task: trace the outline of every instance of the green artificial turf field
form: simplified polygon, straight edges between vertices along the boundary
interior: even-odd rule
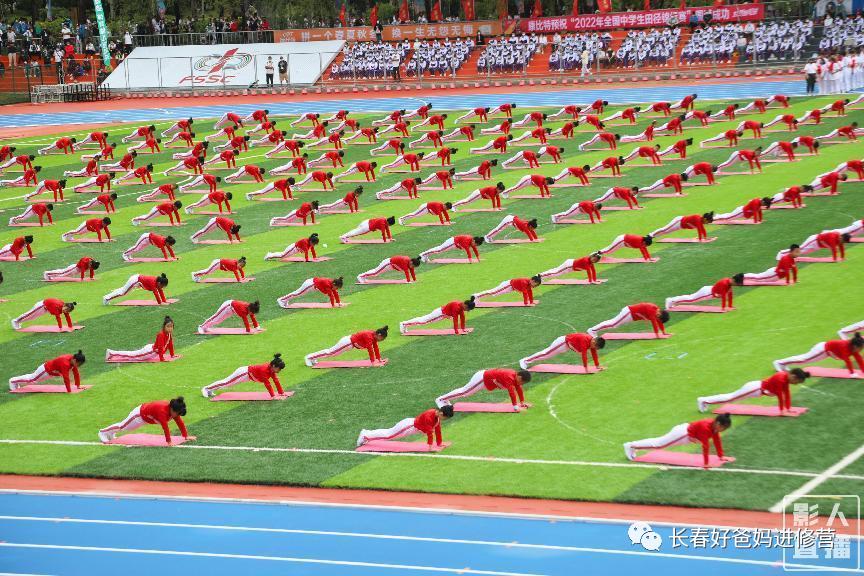
[[[811,409],[800,419],[736,417],[723,443],[736,462],[718,471],[666,469],[627,462],[620,445],[625,441],[664,434],[675,424],[700,419],[695,397],[729,390],[772,373],[771,360],[804,351],[864,316],[860,290],[864,252],[852,244],[844,264],[801,264],[800,284],[790,287],[737,288],[734,312],[725,315],[673,313],[668,341],[609,343],[600,355],[607,371],[591,376],[535,375],[526,392],[534,407],[526,413],[458,415],[444,425],[444,436],[454,444],[442,454],[384,457],[352,452],[360,428],[387,427],[432,406],[435,397],[462,384],[478,369],[516,366],[519,359],[547,346],[557,336],[585,329],[616,314],[625,305],[687,293],[738,272],[759,272],[771,266],[777,251],[822,230],[846,226],[862,215],[862,184],[843,183],[839,197],[807,199],[807,209],[769,211],[762,226],[710,226],[718,241],[703,245],[654,244],[658,264],[600,266],[603,286],[541,286],[536,292],[541,303],[535,308],[475,310],[467,318],[475,333],[463,337],[410,338],[398,335],[398,323],[513,277],[531,275],[601,247],[623,232],[645,234],[679,215],[730,210],[753,198],[805,183],[849,158],[861,158],[861,144],[828,145],[798,162],[765,164],[764,174],[720,177],[718,186],[689,188],[685,198],[643,200],[644,211],[604,213],[604,223],[592,226],[551,225],[550,216],[579,200],[595,198],[612,185],[643,186],[698,161],[721,162],[730,149],[701,150],[697,142],[733,126],[725,121],[702,129],[690,120],[684,136],[696,140],[685,161],[668,162],[661,168],[623,166],[623,179],[593,179],[590,187],[555,189],[547,200],[505,200],[503,213],[451,213],[451,228],[394,228],[395,244],[340,246],[338,236],[366,218],[408,214],[422,201],[461,199],[479,184],[457,181],[455,191],[421,192],[421,200],[376,202],[373,193],[405,177],[386,173],[365,187],[360,214],[323,215],[314,227],[269,228],[269,219],[295,208],[299,202],[248,202],[242,196],[260,185],[227,185],[245,243],[231,246],[193,245],[188,239],[210,216],[185,216],[182,228],[155,230],[176,236],[179,262],[129,265],[118,254],[149,228],[132,227],[129,220],[151,208],[134,200],[150,186],[120,187],[110,244],[64,244],[59,236],[86,218],[75,214],[76,194],[54,210],[54,227],[2,230],[0,246],[22,234],[34,233],[37,260],[0,264],[3,275],[0,336],[1,378],[31,372],[44,360],[82,348],[88,356],[82,378],[94,388],[76,396],[0,394],[0,472],[146,479],[290,484],[767,509],[864,443],[864,431],[857,425],[864,388],[856,381],[814,380],[793,390],[793,402]],[[482,263],[475,265],[421,265],[416,285],[357,286],[353,278],[393,254],[415,255],[455,234],[485,235],[506,213],[540,220],[541,245],[481,246]],[[187,397],[189,429],[199,439],[182,449],[129,449],[98,445],[96,432],[140,403],[180,395]],[[288,362],[279,379],[296,394],[286,401],[269,403],[212,403],[201,397],[200,388],[244,365],[267,362],[276,351]],[[381,351],[390,360],[386,368],[320,371],[303,366],[303,357],[351,333],[388,324],[392,330]],[[195,327],[226,299],[261,300],[264,333],[249,337],[195,336]],[[87,328],[71,334],[23,334],[12,331],[8,321],[47,296],[79,301],[73,318]],[[100,298],[135,273],[169,275],[168,295],[180,301],[165,309],[103,306]],[[282,310],[274,301],[311,276],[346,276],[342,299],[352,305],[338,310]],[[136,349],[152,341],[166,312],[176,320],[175,345],[184,358],[171,364],[107,365],[104,349]],[[233,258],[248,257],[250,284],[194,284],[189,275],[216,258]],[[281,249],[313,231],[321,235],[319,253],[333,260],[309,265],[262,261],[266,252]],[[86,254],[102,261],[95,284],[43,284],[41,271],[71,264]],[[574,140],[553,142],[566,149],[562,166],[541,165],[540,173],[555,175],[564,166],[591,164],[611,154],[607,151],[579,152],[575,147],[591,134],[579,131]],[[864,466],[860,461],[820,487],[822,494],[864,492]],[[80,163],[77,155],[40,157],[43,178],[54,178]],[[0,212],[4,219],[23,211],[22,188],[0,189]],[[848,116],[802,127],[797,133],[817,135],[864,117],[864,112],[851,110]],[[790,110],[771,109],[759,119],[804,111],[834,100],[795,98]],[[467,155],[468,144],[460,141],[453,165],[461,171],[493,156]],[[173,161],[166,152],[138,162],[154,162],[156,184],[181,180],[160,175]],[[263,158],[264,148],[254,148],[240,159],[270,169],[289,160]],[[296,194],[302,200],[334,201],[356,185],[345,183],[334,192]],[[497,168],[492,179],[510,185],[530,171]],[[365,144],[346,148],[345,165],[369,157]],[[53,137],[46,135],[18,143],[19,153],[46,145]],[[638,125],[612,129],[621,134],[640,133],[649,120],[641,118]],[[108,128],[113,142],[133,130],[127,125]],[[195,119],[199,139],[213,123]],[[760,144],[793,137],[768,132]],[[665,147],[682,137],[665,135],[656,141]],[[473,400],[504,399],[504,393],[480,395]],[[64,443],[13,443],[9,440],[60,441]],[[178,196],[187,205],[198,197],[185,193]],[[357,116],[365,124],[381,115]],[[624,155],[639,143],[620,146]]]

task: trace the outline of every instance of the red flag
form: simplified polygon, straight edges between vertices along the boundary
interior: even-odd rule
[[[370,26],[374,27],[377,24],[378,20],[378,8],[376,3],[371,10],[369,18]]]
[[[714,7],[720,7],[724,5],[725,4],[724,0],[715,0],[713,4]]]
[[[406,22],[410,20],[410,16],[408,2],[407,0],[403,0],[400,6],[398,14],[398,19],[402,22]]]
[[[679,10],[685,10],[686,8],[686,0],[681,0],[679,6]]]
[[[650,0],[644,0],[643,6],[643,10],[646,11],[650,11],[651,9],[651,5]]]
[[[537,18],[542,17],[543,13],[542,0],[535,0],[534,6],[531,15],[532,18]]]
[[[498,17],[500,20],[504,20],[508,18],[509,14],[508,7],[508,0],[498,0]]]
[[[443,17],[440,4],[440,0],[438,0],[432,8],[429,19],[430,22],[437,22],[443,20]]]
[[[346,6],[343,2],[339,15],[339,19],[342,26],[342,27],[346,27],[347,26],[346,21]]]
[[[572,7],[572,11],[571,13],[574,17],[579,15],[579,5],[578,7],[579,0],[573,0]]]
[[[598,3],[598,8],[601,13],[607,13],[612,11],[612,4],[611,0],[598,0],[597,5]]]
[[[465,19],[469,21],[474,20],[476,17],[474,4],[474,0],[462,0],[462,6]]]

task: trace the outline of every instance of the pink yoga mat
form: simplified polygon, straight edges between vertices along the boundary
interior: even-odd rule
[[[754,222],[753,220],[747,219],[730,219],[732,220],[718,221],[712,222],[716,225],[757,225],[761,223]]]
[[[74,283],[95,281],[95,279],[90,279],[88,276],[83,279],[79,277],[58,277],[50,280],[42,279],[43,282],[72,282]]]
[[[748,280],[744,279],[743,286],[788,286],[793,284],[787,284],[785,280],[767,281],[762,281]]]
[[[76,331],[85,328],[81,325],[74,325],[71,330],[67,327],[59,328],[55,325],[37,325],[25,326],[17,330],[18,332],[31,333],[55,333]]]
[[[116,303],[115,305],[120,306],[160,306],[164,304],[159,304],[154,300],[135,299],[131,299]],[[169,305],[175,303],[180,300],[175,298],[170,298],[166,300],[166,304]]]
[[[822,197],[835,196],[838,194],[834,194],[829,191],[827,192],[804,192],[800,195],[803,197]]]
[[[616,264],[639,263],[655,263],[659,261],[659,257],[653,257],[647,260],[641,257],[637,258],[625,258],[607,257],[605,256],[597,263],[602,264]]]
[[[580,181],[579,183],[567,184],[556,183],[552,184],[549,185],[550,188],[560,188],[579,187],[583,187],[591,185],[589,184],[582,184]]]
[[[165,440],[164,435],[148,434],[126,434],[128,435],[119,436],[115,438],[107,444],[112,445],[139,446],[158,447],[166,447],[170,446]],[[172,445],[179,445],[188,441],[181,436],[172,436]]]
[[[320,361],[312,367],[314,368],[319,369],[344,368],[376,368],[386,366],[388,362],[387,358],[381,360],[381,362],[373,365],[368,359],[364,360],[346,360]]]
[[[320,213],[325,214],[342,214],[361,213],[365,211],[359,210],[353,212],[348,209],[328,209],[326,210],[321,210]]]
[[[798,209],[797,207],[790,204],[781,204],[783,205],[772,204],[772,206],[768,209],[772,210],[781,209]],[[801,208],[806,208],[807,204],[802,204]]]
[[[66,394],[67,392],[65,385],[33,384],[32,385],[24,386],[9,392],[16,394],[43,393],[61,393]],[[71,389],[71,394],[77,394],[92,387],[88,385],[82,385],[81,388],[77,388],[73,385]]]
[[[601,284],[607,282],[607,279],[599,279],[595,282],[590,282],[586,279],[564,278],[551,278],[553,279],[544,280],[542,284],[549,285],[592,285]]]
[[[770,406],[739,404],[726,404],[712,411],[717,414],[726,413],[736,415],[773,417],[796,417],[808,412],[809,409],[805,407],[793,407],[785,414],[781,414],[779,409],[776,405]]]
[[[439,452],[451,445],[451,442],[444,442],[441,446],[433,445],[430,447],[426,442],[411,442],[380,440],[373,440],[357,448],[356,451],[361,452],[397,452],[401,453],[410,452]]]
[[[864,243],[864,237],[853,237],[852,239],[851,237],[850,243]]]
[[[20,223],[14,224],[9,224],[10,227],[43,227],[43,225],[41,225],[37,222],[24,222]],[[54,225],[50,223],[46,223],[45,226],[51,226]]]
[[[294,302],[296,303],[291,303],[286,307],[289,309],[327,309],[334,308],[329,302]],[[349,305],[349,302],[343,302],[336,305],[335,308],[345,307]]]
[[[290,201],[293,199],[287,199],[280,197],[253,197],[252,201],[269,202],[277,202]]]
[[[688,237],[690,238],[662,238],[656,241],[663,243],[695,243],[699,244],[710,243],[716,241],[718,237],[709,237],[704,240],[700,240],[697,238]]]
[[[463,258],[440,258],[436,259],[430,259],[428,263],[441,264],[470,264],[479,263],[479,260]]]
[[[575,219],[566,219],[561,219],[554,223],[559,224],[581,225],[584,224],[599,224],[603,221],[597,221],[593,222],[588,219],[583,220]]]
[[[806,263],[833,263],[842,262],[842,259],[835,260],[830,256],[822,257],[818,257],[803,256],[796,258],[797,262]]]
[[[538,238],[537,240],[533,241],[527,238],[511,238],[507,239],[502,239],[498,240],[494,239],[488,243],[493,244],[515,244],[536,243],[543,242],[546,238]]]
[[[850,374],[846,368],[835,368],[816,366],[810,366],[805,368],[805,371],[809,372],[813,377],[843,379],[860,379],[864,378],[864,373],[856,370],[854,374]]]
[[[672,336],[671,334],[661,334],[657,337],[652,331],[651,333],[645,332],[635,332],[629,333],[625,332],[617,333],[607,333],[600,335],[606,340],[645,340],[666,339]]]
[[[444,329],[420,329],[412,330],[402,333],[403,336],[449,336],[469,334],[473,332],[473,328],[467,326],[464,330],[460,330],[459,334],[456,334],[452,328]]]
[[[79,210],[75,213],[82,215],[105,215],[109,213],[103,210]]]
[[[186,224],[182,222],[178,224],[173,224],[169,222],[156,222],[148,221],[142,223],[142,226],[147,227],[178,227]]]
[[[587,370],[582,365],[560,364],[538,364],[529,368],[528,372],[544,373],[567,374],[593,374],[598,372],[604,370],[604,367],[596,368],[590,365]]]
[[[132,257],[125,261],[131,263],[142,263],[165,262],[172,262],[177,260],[175,259],[166,258],[158,257]]]
[[[260,333],[264,331],[262,327],[256,328],[252,328],[250,332],[246,332],[245,328],[241,327],[212,327],[205,334],[197,333],[201,335],[252,335]]]
[[[106,360],[106,363],[161,363],[157,356],[156,358],[152,359],[141,360],[133,359],[124,359]],[[183,356],[179,355],[172,357],[166,354],[165,357],[165,363],[172,362],[179,360]]]
[[[243,241],[242,239],[238,241],[231,240],[227,239],[206,239],[197,241],[192,243],[203,245],[216,245],[227,244],[242,243]]]
[[[529,194],[521,195],[517,195],[516,194],[508,196],[512,199],[548,199],[554,196],[542,196],[538,194],[528,195]]]
[[[704,459],[702,454],[677,452],[662,450],[654,450],[636,458],[635,462],[678,466],[696,468],[702,468],[704,465]],[[717,456],[713,454],[709,456],[708,468],[719,467],[728,462],[720,460]],[[734,463],[734,458],[730,458],[729,461]]]
[[[98,238],[92,238],[88,237],[86,238],[75,238],[68,240],[64,240],[65,242],[72,243],[104,243],[116,241],[114,239],[108,240],[107,238],[100,241]]]
[[[532,307],[538,305],[540,300],[535,300],[533,303],[525,304],[521,301],[506,301],[502,302],[490,301],[479,301],[475,303],[476,308],[495,308],[518,307]]]
[[[375,198],[381,201],[400,200],[410,200],[414,198],[404,195],[393,195],[383,198]]]
[[[328,261],[332,259],[326,256],[322,257],[312,258],[307,262],[304,257],[300,256],[291,256],[279,259],[283,262],[314,263]]]
[[[388,240],[385,242],[379,238],[377,239],[359,239],[343,240],[345,241],[340,240],[341,243],[346,244],[382,244],[396,241],[394,240]]]
[[[217,211],[196,211],[191,215],[200,215],[217,216],[221,216],[233,214],[237,212],[232,210],[232,211],[219,212]]]
[[[626,206],[606,206],[604,205],[601,209],[601,213],[604,211],[623,211],[640,210],[645,207],[640,206],[633,208]]]
[[[285,391],[284,395],[276,395],[271,397],[269,393],[265,391],[252,391],[248,392],[226,392],[210,398],[211,402],[246,401],[277,401],[284,400],[294,395],[294,391]]]
[[[409,222],[403,225],[409,227],[431,227],[448,226],[452,224],[448,222],[443,224],[439,222]]]
[[[453,405],[454,412],[473,413],[517,413],[525,410],[520,407],[514,410],[513,404],[507,403],[470,402],[469,402],[460,402]]]
[[[8,255],[10,256],[0,256],[0,262],[15,262],[16,260],[14,256]],[[29,257],[25,255],[21,255],[19,259],[19,261],[25,261],[34,259],[37,257],[29,258]]]
[[[693,312],[716,313],[725,313],[734,310],[734,308],[722,308],[722,306],[704,305],[693,305],[683,304],[674,306],[667,310],[671,312]]]
[[[365,284],[369,285],[376,284],[386,285],[395,284],[409,284],[404,278],[400,279],[387,279],[375,278],[371,278],[363,281],[357,281],[356,284]]]
[[[205,277],[198,281],[198,283],[207,284],[243,283],[247,283],[255,280],[255,277],[248,277],[242,278],[238,281],[235,277]]]
[[[667,193],[646,193],[638,195],[641,198],[682,198],[687,196],[687,194]]]
[[[301,220],[296,222],[288,222],[276,224],[271,224],[272,227],[299,227],[311,226],[316,225],[310,222],[304,224]]]
[[[503,208],[460,208],[457,212],[468,213],[473,213],[494,212],[498,212],[503,211]]]

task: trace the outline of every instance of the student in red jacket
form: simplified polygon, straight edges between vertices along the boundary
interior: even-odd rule
[[[173,340],[174,320],[169,316],[165,316],[160,330],[157,334],[153,343],[146,345],[138,350],[128,351],[123,351],[107,349],[105,357],[106,362],[123,362],[127,363],[152,362],[158,361],[163,362],[167,361],[166,356],[170,359],[176,357]]]
[[[290,245],[283,252],[268,252],[265,256],[265,260],[270,260],[283,259],[293,255],[303,253],[306,262],[310,262],[310,253],[313,260],[318,258],[315,248],[320,242],[318,233],[313,233],[307,238],[302,238]]]
[[[344,280],[341,276],[337,278],[330,278],[316,277],[307,279],[294,291],[281,297],[277,298],[277,302],[281,308],[289,308],[292,300],[300,297],[311,290],[315,290],[328,297],[331,308],[341,306],[339,291],[344,286]]]
[[[293,200],[294,198],[291,187],[295,185],[296,181],[292,176],[286,179],[280,179],[272,182],[260,190],[247,193],[245,198],[248,200],[253,200],[260,196],[265,195],[274,190],[278,190],[281,194],[283,200]]]
[[[48,270],[43,272],[43,279],[46,281],[55,281],[61,278],[72,278],[77,277],[83,281],[88,274],[91,281],[95,278],[95,272],[100,266],[100,262],[86,256],[81,258],[75,263],[60,269]]]
[[[539,224],[535,218],[527,221],[512,215],[508,215],[494,228],[484,236],[484,240],[488,243],[493,241],[495,237],[503,232],[511,227],[526,235],[530,241],[534,242],[540,240],[535,230]]]
[[[102,218],[96,218],[88,219],[76,228],[62,235],[62,240],[66,242],[71,242],[76,237],[91,233],[95,233],[99,242],[102,242],[102,233],[104,230],[106,237],[106,241],[111,241],[111,236],[109,227],[112,222],[110,218],[106,217]]]
[[[812,235],[803,241],[800,246],[800,255],[810,254],[821,249],[825,249],[830,250],[834,261],[845,259],[845,249],[844,244],[850,242],[852,238],[850,234],[846,233],[841,233],[834,230],[831,230]],[[788,252],[788,250],[781,250],[777,256],[778,260]]]
[[[507,390],[514,412],[531,407],[525,400],[523,388],[532,378],[531,373],[524,370],[517,371],[510,369],[500,369],[482,370],[478,371],[471,377],[466,385],[440,396],[436,400],[436,404],[441,408],[452,405],[453,400],[470,396],[484,389],[491,392],[497,389]]]
[[[791,399],[790,385],[802,384],[810,377],[810,373],[798,368],[787,371],[779,371],[765,379],[748,382],[734,392],[701,397],[697,398],[697,406],[700,412],[706,412],[709,405],[724,404],[747,398],[758,398],[764,396],[772,396],[776,397],[781,415],[791,414],[790,410],[792,406]]]
[[[259,324],[256,317],[260,310],[260,302],[256,300],[255,302],[248,302],[240,300],[226,300],[217,310],[216,312],[198,326],[197,331],[200,334],[207,334],[211,328],[214,328],[228,319],[236,315],[243,321],[244,326],[246,333],[251,333],[252,329],[259,329]]]
[[[149,246],[153,246],[161,251],[164,261],[176,260],[178,256],[174,253],[173,246],[177,243],[173,236],[164,236],[150,232],[142,234],[133,246],[123,252],[122,257],[127,262],[131,260],[134,254],[143,250]]]
[[[284,216],[271,218],[270,222],[270,226],[285,226],[295,224],[302,221],[303,226],[307,225],[307,219],[311,219],[311,224],[316,224],[315,214],[319,211],[320,206],[319,201],[315,200],[311,202],[304,202],[296,209],[291,211]]]
[[[592,224],[596,222],[602,222],[601,212],[603,205],[599,202],[588,200],[584,200],[575,203],[563,212],[558,213],[551,215],[551,220],[553,224],[559,224],[570,218],[583,214],[589,216],[589,220]]]
[[[844,363],[850,374],[855,374],[856,370],[853,365],[853,358],[858,365],[858,375],[864,375],[864,360],[861,353],[864,348],[864,339],[860,332],[856,332],[852,338],[847,340],[834,340],[822,342],[815,345],[806,353],[777,360],[773,364],[776,371],[785,371],[790,365],[815,363],[828,358],[839,360]]]
[[[505,189],[503,182],[498,182],[496,185],[483,187],[475,190],[466,197],[453,203],[453,210],[457,212],[459,207],[483,199],[490,200],[492,210],[501,210],[501,194]]]
[[[714,216],[714,221],[718,224],[722,224],[730,220],[741,219],[752,219],[754,223],[759,223],[763,221],[763,210],[771,207],[773,200],[770,196],[769,197],[754,198],[730,212]]]
[[[188,214],[192,214],[194,208],[198,208],[213,205],[217,205],[219,213],[223,214],[223,203],[225,206],[225,211],[230,214],[232,210],[231,207],[230,202],[233,198],[233,193],[218,191],[209,193],[202,197],[201,199],[185,208],[185,212]]]
[[[285,362],[281,358],[281,353],[276,353],[271,361],[264,364],[241,366],[230,375],[209,385],[205,386],[200,390],[205,398],[213,398],[217,392],[229,387],[246,382],[256,382],[264,385],[271,398],[285,394],[280,381],[278,375],[285,367]]]
[[[625,456],[630,460],[636,459],[636,450],[661,450],[673,446],[694,443],[702,444],[704,463],[704,468],[708,468],[710,452],[710,443],[713,442],[717,457],[724,461],[729,460],[724,455],[720,434],[731,426],[731,418],[729,414],[721,414],[712,419],[708,419],[677,425],[668,433],[664,436],[624,443]]]
[[[468,235],[457,235],[446,240],[442,243],[421,253],[420,257],[423,262],[428,262],[432,256],[451,250],[464,250],[469,260],[476,256],[478,262],[480,257],[477,247],[485,242],[482,237],[475,237]]]
[[[114,202],[118,197],[116,193],[111,193],[109,194],[100,194],[98,195],[90,201],[78,207],[76,213],[80,214],[85,213],[100,204],[105,208],[106,213],[116,213],[116,207]]]
[[[192,278],[194,282],[199,282],[208,275],[218,270],[232,273],[236,281],[239,282],[246,278],[245,271],[247,260],[245,256],[242,256],[238,259],[214,259],[207,268],[198,271],[192,272]]]
[[[622,248],[629,248],[639,250],[644,260],[650,260],[651,256],[647,248],[652,245],[653,239],[651,235],[642,236],[630,234],[624,234],[616,237],[611,244],[606,247],[599,250],[598,253],[602,256],[608,255]]]
[[[102,443],[107,444],[111,442],[118,433],[131,431],[139,428],[146,424],[158,424],[162,427],[167,445],[172,443],[172,438],[169,427],[169,421],[174,421],[184,439],[189,440],[195,440],[195,436],[189,436],[182,418],[188,413],[183,396],[167,401],[159,401],[142,404],[133,409],[127,417],[123,420],[100,430],[99,438]]]
[[[453,406],[445,406],[439,409],[429,409],[414,418],[405,418],[389,429],[361,430],[356,443],[357,447],[361,447],[371,441],[380,440],[391,440],[417,434],[426,434],[428,447],[431,451],[434,442],[440,448],[443,444],[441,422],[453,416]]]
[[[598,279],[595,264],[599,262],[601,258],[600,254],[595,252],[587,256],[576,259],[567,259],[559,266],[540,273],[541,278],[550,278],[574,272],[585,271],[587,275],[587,280],[592,283],[598,283]]]
[[[695,214],[675,217],[666,225],[652,232],[650,235],[654,238],[672,233],[679,230],[696,230],[698,241],[703,241],[707,240],[707,232],[705,228],[705,224],[709,224],[713,222],[714,218],[714,211],[701,214]]]
[[[475,308],[475,299],[473,296],[465,301],[452,301],[440,307],[425,315],[413,318],[400,323],[400,333],[405,334],[410,333],[409,328],[416,326],[421,326],[447,319],[451,319],[453,324],[453,329],[455,334],[466,334],[465,313]]]
[[[34,256],[31,245],[34,241],[34,237],[31,235],[24,235],[26,236],[17,237],[10,243],[0,248],[0,258],[14,257],[14,261],[19,261],[22,253],[26,250],[29,258],[32,259]]]
[[[648,321],[651,325],[655,336],[666,335],[665,328],[665,324],[669,319],[669,313],[652,303],[640,303],[632,305],[626,306],[613,318],[597,324],[586,331],[593,336],[597,336],[599,332],[619,327],[632,322],[641,321]]]
[[[343,212],[346,206],[348,209],[349,213],[359,212],[359,198],[363,191],[363,186],[359,186],[353,190],[347,193],[342,198],[330,203],[318,206],[321,213],[336,213]]]
[[[62,377],[67,393],[72,393],[72,382],[69,377],[71,373],[76,389],[81,387],[79,367],[85,363],[86,359],[82,351],[78,350],[75,354],[62,355],[47,361],[39,366],[33,373],[13,377],[9,379],[9,390],[14,391],[21,387],[28,386],[55,377]]]
[[[163,273],[159,276],[149,276],[137,274],[133,274],[123,286],[107,294],[103,298],[103,305],[109,305],[111,301],[119,297],[126,295],[134,289],[139,288],[153,293],[157,304],[167,304],[167,299],[164,292],[164,288],[168,285],[168,277]]]
[[[405,225],[406,221],[426,215],[430,215],[437,216],[441,225],[450,224],[449,210],[454,206],[449,202],[428,202],[422,204],[414,211],[399,218],[398,220],[400,225]]]
[[[384,326],[374,331],[362,331],[342,338],[332,347],[316,352],[307,355],[304,361],[307,366],[312,367],[324,358],[336,356],[343,354],[352,349],[366,350],[368,354],[370,363],[374,365],[379,365],[383,363],[379,347],[379,343],[387,338],[389,327]]]
[[[740,275],[741,281],[748,280],[755,282],[777,282],[784,279],[786,284],[797,283],[797,276],[798,270],[796,260],[800,253],[800,246],[796,244],[792,244],[784,255],[779,258],[776,265],[761,273],[749,273],[736,275],[736,280]]]
[[[676,305],[692,304],[706,300],[713,299],[720,299],[722,309],[733,308],[733,287],[742,285],[743,279],[739,274],[731,278],[723,278],[712,285],[702,287],[694,293],[690,294],[666,298],[665,303],[665,308],[672,310]]]
[[[54,209],[54,205],[49,203],[35,203],[28,205],[22,213],[9,219],[9,226],[12,226],[26,222],[30,218],[36,216],[38,219],[40,227],[44,226],[44,218],[47,217],[48,223],[49,225],[53,224],[53,219],[51,213]]]
[[[183,205],[181,201],[177,200],[173,202],[169,201],[160,203],[155,206],[147,213],[133,218],[131,223],[135,226],[139,226],[142,223],[151,220],[160,216],[168,216],[171,226],[176,225],[178,226],[182,224],[179,210]]]
[[[340,236],[341,243],[349,243],[351,238],[374,232],[380,232],[383,242],[393,241],[392,233],[389,227],[395,224],[396,218],[392,216],[387,218],[375,218],[362,221],[358,226]]]
[[[221,217],[215,217],[210,219],[206,225],[191,236],[191,240],[195,243],[201,242],[200,238],[209,232],[218,228],[226,233],[228,239],[231,243],[236,239],[237,243],[241,241],[239,234],[241,226],[236,224],[232,219]]]
[[[396,255],[385,259],[376,267],[357,276],[358,283],[362,283],[383,273],[391,270],[403,272],[407,283],[415,282],[417,281],[415,268],[422,264],[422,259],[419,257],[412,258],[408,256]]]
[[[515,278],[501,282],[498,286],[488,290],[474,294],[473,297],[478,301],[484,298],[501,295],[512,292],[520,292],[523,298],[523,304],[527,306],[534,304],[534,298],[533,289],[541,285],[542,279],[539,274],[528,278]]]
[[[595,369],[599,367],[598,350],[603,349],[606,341],[601,337],[596,337],[583,333],[573,333],[557,338],[545,349],[537,353],[521,359],[519,363],[522,370],[527,370],[531,364],[546,360],[570,350],[581,355],[583,369],[588,370],[588,354],[591,354]]]

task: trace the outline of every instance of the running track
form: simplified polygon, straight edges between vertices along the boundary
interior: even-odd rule
[[[111,122],[134,122],[166,120],[176,118],[214,118],[231,111],[244,115],[260,108],[266,108],[274,115],[294,115],[305,112],[333,112],[343,109],[359,112],[387,112],[400,108],[416,109],[423,101],[415,97],[328,99],[307,99],[285,96],[280,100],[267,102],[266,98],[255,104],[207,106],[187,106],[167,108],[149,108],[146,100],[135,101],[137,107],[121,110],[108,110],[42,114],[17,114],[0,116],[0,128],[18,128],[28,126],[46,126]],[[505,101],[529,108],[592,102],[601,97],[613,104],[633,103],[664,100],[675,101],[695,91],[692,86],[680,85],[641,87],[631,84],[629,88],[605,88],[538,91],[529,87],[510,93],[443,95],[427,97],[437,109],[446,110],[466,109],[482,106],[495,106]],[[804,80],[786,81],[752,81],[697,85],[696,91],[702,99],[743,99],[769,96],[775,94],[799,95],[804,93]],[[435,92],[446,94],[446,90]]]
[[[671,525],[652,526],[664,538],[660,551],[651,552],[629,542],[626,522],[414,509],[301,503],[268,503],[139,497],[109,497],[44,493],[23,493],[14,491],[0,492],[0,573],[22,575],[151,576],[155,573],[276,576],[371,576],[411,574],[481,574],[506,576],[571,575],[577,571],[587,574],[737,575],[777,575],[781,569],[782,552],[779,548],[675,549],[670,544]]]

